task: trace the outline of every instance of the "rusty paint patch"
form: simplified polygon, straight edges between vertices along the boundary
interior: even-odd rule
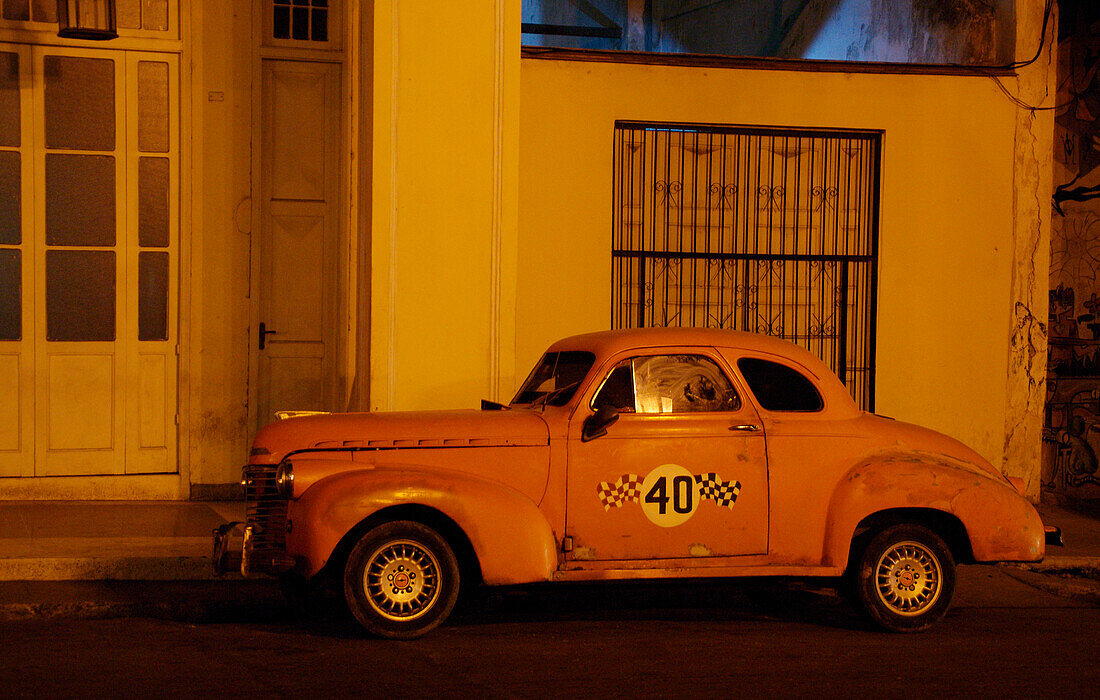
[[[575,547],[574,552],[573,550],[574,559],[579,560],[591,560],[595,559],[596,551],[594,548],[588,547]]]
[[[689,555],[693,557],[706,557],[713,556],[716,554],[710,548],[703,544],[699,543],[694,543],[689,546]]]

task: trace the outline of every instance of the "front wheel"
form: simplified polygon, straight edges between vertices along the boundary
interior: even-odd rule
[[[456,558],[447,543],[435,530],[415,521],[396,521],[381,525],[368,532],[352,549],[345,568],[344,583],[345,596],[350,610],[361,625],[375,635],[395,639],[412,639],[423,635],[444,621],[454,606],[459,591],[459,571]]]
[[[955,583],[955,562],[945,542],[932,530],[917,524],[900,524],[885,528],[871,539],[859,557],[854,579],[856,598],[863,612],[878,626],[893,632],[913,632],[925,630],[944,616],[949,606]]]

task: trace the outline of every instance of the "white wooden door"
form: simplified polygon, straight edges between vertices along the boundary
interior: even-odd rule
[[[337,259],[339,175],[341,133],[340,96],[341,70],[339,64],[307,61],[263,60],[261,175],[258,310],[253,347],[257,357],[258,379],[254,396],[256,428],[273,421],[276,410],[329,410],[334,408],[334,324],[339,263]]]
[[[15,55],[21,80],[19,101],[20,137],[18,146],[0,157],[7,162],[6,188],[19,192],[20,239],[15,243],[9,230],[0,262],[21,275],[0,284],[17,288],[20,337],[0,344],[0,394],[19,397],[0,401],[0,413],[18,414],[18,450],[10,450],[13,430],[0,431],[0,476],[56,476],[175,472],[176,468],[176,331],[178,234],[178,85],[176,56],[164,54],[34,46],[7,51],[0,45],[0,59]],[[11,163],[19,154],[19,184],[11,187]],[[12,211],[4,216],[11,230]]]

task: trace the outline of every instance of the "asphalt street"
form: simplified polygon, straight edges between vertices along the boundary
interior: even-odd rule
[[[0,687],[6,697],[245,697],[249,696],[546,697],[911,696],[1095,697],[1100,687],[1100,607],[1086,593],[1065,595],[1060,582],[1043,576],[1040,585],[1002,567],[964,567],[955,606],[944,621],[925,634],[895,635],[872,631],[838,598],[799,586],[777,586],[772,582],[561,586],[495,593],[461,610],[446,626],[414,642],[388,642],[365,637],[334,610],[306,617],[294,616],[284,607],[245,607],[209,621],[144,618],[32,620],[0,623]]]

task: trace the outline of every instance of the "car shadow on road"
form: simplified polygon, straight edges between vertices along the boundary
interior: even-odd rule
[[[641,581],[558,584],[482,590],[480,595],[469,597],[454,613],[449,624],[454,626],[530,622],[626,620],[661,621],[728,621],[772,619],[847,629],[866,628],[854,610],[833,590],[795,580],[761,582],[749,579],[736,581],[720,580]]]
[[[465,592],[445,626],[455,628],[519,624],[551,624],[559,622],[643,621],[678,622],[754,621],[771,620],[850,630],[871,630],[849,603],[833,589],[816,582],[771,579],[643,581],[554,584],[483,588]],[[318,594],[307,606],[295,608],[293,623],[313,635],[358,638],[366,635],[351,617],[341,597],[331,590]]]

